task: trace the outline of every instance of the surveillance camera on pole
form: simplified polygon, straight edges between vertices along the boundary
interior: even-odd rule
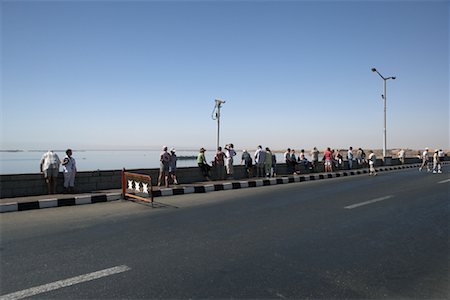
[[[212,117],[213,120],[217,120],[217,145],[216,150],[219,146],[220,126],[220,109],[221,107],[226,101],[219,99],[215,99],[215,106],[213,110]]]

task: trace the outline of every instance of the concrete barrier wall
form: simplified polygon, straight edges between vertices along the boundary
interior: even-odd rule
[[[31,174],[22,174],[0,175],[0,198],[21,197],[26,196],[43,195],[47,194],[47,186],[42,174],[36,173]],[[76,190],[78,193],[121,188],[121,170],[106,170],[104,171],[99,171],[77,172],[75,183]],[[204,180],[198,167],[188,167],[184,168],[178,168],[177,173],[179,184],[196,182]],[[131,169],[127,171],[150,175],[154,185],[156,185],[159,172],[159,169]],[[234,179],[240,179],[245,177],[245,170],[243,166],[234,165]],[[63,193],[63,175],[61,172],[58,177],[57,188],[58,193]],[[287,169],[285,163],[277,164],[278,175],[286,175]],[[421,161],[417,158],[407,158],[405,164],[419,163]],[[303,166],[299,165],[296,168],[302,173],[309,173]],[[399,160],[394,158],[391,165],[400,165]],[[319,162],[318,172],[323,172],[323,163]],[[383,165],[383,161],[378,159],[377,164],[379,166]],[[345,162],[344,169],[348,168],[347,162]],[[212,174],[214,180],[214,168]]]

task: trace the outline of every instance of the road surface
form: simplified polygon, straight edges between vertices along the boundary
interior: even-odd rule
[[[446,166],[443,174],[420,173],[416,169],[381,173],[377,178],[366,175],[309,182],[161,198],[166,207],[154,209],[144,205],[122,201],[91,205],[9,213],[1,215],[1,299],[19,299],[30,296],[41,299],[98,299],[209,298],[282,298],[354,298],[396,299],[400,298],[443,299],[450,297],[449,246],[449,174]]]

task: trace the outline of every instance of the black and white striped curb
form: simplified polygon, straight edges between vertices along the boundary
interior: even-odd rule
[[[0,204],[0,213],[30,210],[47,208],[67,206],[71,206],[89,204],[99,203],[117,200],[119,200],[123,197],[121,193],[110,193],[108,194],[88,195],[84,196],[80,196],[71,198],[53,199],[49,199],[39,200],[27,202],[14,202],[10,203]]]
[[[319,180],[343,177],[366,174],[370,172],[366,169],[358,169],[354,170],[348,170],[339,172],[314,174],[297,175],[281,176],[283,177],[261,179],[249,180],[215,184],[204,184],[195,186],[175,188],[164,188],[153,192],[153,197],[159,197],[188,194],[197,193],[204,193],[216,191],[229,190],[247,188],[265,186],[282,184],[295,183],[309,181]],[[408,165],[376,168],[377,172],[390,171],[411,168],[418,168],[420,164]]]
[[[300,175],[292,175],[273,178],[259,179],[213,184],[205,184],[185,187],[173,188],[165,188],[153,191],[153,196],[158,197],[189,194],[196,193],[205,193],[209,192],[257,187],[319,180],[360,175],[369,173],[367,169],[357,169],[353,170],[347,170],[338,172]],[[19,202],[0,204],[0,213],[56,207],[91,204],[118,200],[122,199],[122,193],[108,193],[110,194],[89,195],[70,198],[40,200],[29,202]],[[412,165],[390,166],[376,168],[377,172],[391,171],[396,170],[412,168],[418,168],[421,164],[414,164]]]

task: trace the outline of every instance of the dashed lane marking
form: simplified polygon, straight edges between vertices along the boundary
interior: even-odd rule
[[[344,207],[344,208],[349,209],[353,209],[362,206],[378,202],[389,199],[393,197],[393,195],[391,195],[387,196],[378,198],[363,202],[359,203]]]
[[[12,300],[21,299],[55,290],[74,285],[90,281],[120,273],[131,270],[131,268],[125,265],[114,267],[87,274],[82,275],[67,279],[58,281],[51,283],[39,286],[16,292],[0,296],[0,300]]]
[[[438,182],[440,184],[450,182],[450,179],[446,179],[448,180],[445,180]]]

